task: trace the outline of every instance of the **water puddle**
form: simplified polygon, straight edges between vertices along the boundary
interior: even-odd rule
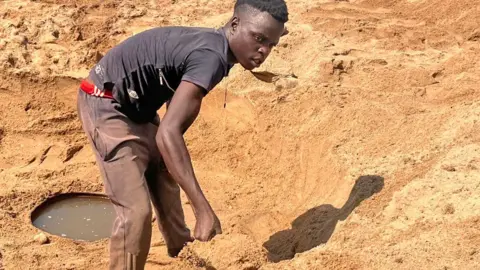
[[[50,199],[44,202],[33,211],[31,215],[31,219],[34,226],[48,233],[71,239],[86,241],[92,241],[110,237],[114,219],[117,217],[112,204],[108,198],[102,195],[77,193],[78,194],[63,194]]]

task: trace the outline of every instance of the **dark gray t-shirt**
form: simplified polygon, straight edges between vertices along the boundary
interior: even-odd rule
[[[164,27],[151,29],[129,38],[110,50],[90,72],[89,77],[99,89],[112,89],[114,99],[119,103],[118,108],[134,121],[139,122],[148,122],[154,118],[158,109],[173,96],[174,92],[182,80],[191,82],[204,89],[206,94],[226,76],[232,66],[227,62],[228,42],[222,29],[183,27]]]

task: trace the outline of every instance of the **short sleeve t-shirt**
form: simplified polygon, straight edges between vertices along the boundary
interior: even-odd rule
[[[199,28],[189,27],[162,27],[148,30],[131,37],[127,39],[109,51],[90,72],[89,77],[99,89],[112,89],[113,97],[119,104],[119,109],[136,122],[148,122],[154,118],[158,109],[166,102],[170,100],[181,81],[187,81],[195,84],[202,88],[206,94],[210,91],[228,74],[231,67],[227,60],[228,48],[228,42],[222,29]]]

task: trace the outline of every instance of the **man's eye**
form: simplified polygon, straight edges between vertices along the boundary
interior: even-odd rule
[[[261,36],[255,35],[255,40],[260,43],[264,41],[264,40]]]

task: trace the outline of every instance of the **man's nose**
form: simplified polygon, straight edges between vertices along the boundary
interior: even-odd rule
[[[264,45],[260,47],[258,51],[259,51],[260,55],[261,53],[264,59],[270,54],[272,48],[266,45]]]

